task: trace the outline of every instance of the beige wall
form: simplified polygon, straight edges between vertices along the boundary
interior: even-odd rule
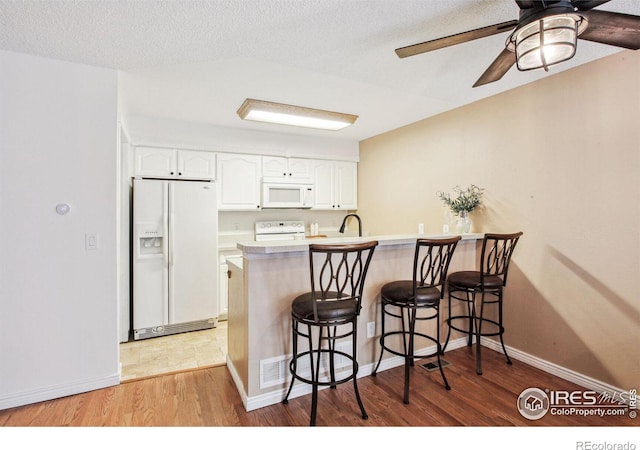
[[[484,209],[473,213],[474,232],[508,232],[521,230],[525,232],[515,253],[506,294],[505,312],[507,345],[622,389],[636,388],[640,375],[640,180],[640,52],[626,51],[546,78],[542,80],[361,142],[359,173],[359,213],[371,235],[417,232],[418,223],[425,223],[425,233],[441,231],[444,209],[435,193],[440,190],[451,191],[452,186],[475,184],[485,188]]]

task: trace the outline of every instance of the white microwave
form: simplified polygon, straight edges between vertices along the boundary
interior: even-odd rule
[[[283,179],[274,179],[276,180],[263,179],[262,186],[262,200],[261,205],[262,209],[275,208],[281,209],[284,208],[311,208],[314,202],[313,191],[313,185],[310,183],[299,182]]]

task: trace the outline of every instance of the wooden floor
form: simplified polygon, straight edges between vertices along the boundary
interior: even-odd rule
[[[340,385],[337,389],[320,391],[317,425],[337,427],[410,427],[442,426],[515,427],[615,427],[638,426],[640,419],[631,419],[628,414],[623,417],[608,417],[547,414],[539,420],[529,420],[520,414],[516,405],[517,398],[524,389],[534,387],[553,390],[585,390],[516,360],[512,366],[506,365],[502,355],[488,349],[484,351],[484,375],[475,375],[473,351],[465,347],[448,352],[444,358],[452,364],[445,369],[452,391],[445,390],[438,371],[429,372],[418,366],[412,368],[411,401],[407,406],[402,401],[403,367],[398,367],[379,373],[377,377],[365,376],[357,382],[370,419],[364,421],[359,413],[351,383]],[[195,427],[301,427],[309,425],[310,395],[291,399],[287,405],[277,404],[246,413],[226,365],[129,382],[117,386],[35,404],[0,411],[0,427],[41,427],[62,426],[85,427]]]

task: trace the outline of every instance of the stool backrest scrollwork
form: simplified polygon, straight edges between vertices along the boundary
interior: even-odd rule
[[[519,239],[523,234],[523,232],[506,234],[487,233],[484,237],[481,255],[481,283],[484,283],[484,277],[500,277],[502,280],[502,287],[506,286],[507,277],[509,266],[513,252]]]
[[[356,314],[360,312],[362,294],[367,273],[375,249],[378,244],[377,240],[363,243],[345,244],[310,244],[309,249],[309,256],[311,279],[311,289],[314,300],[314,314],[317,318],[316,302],[333,301],[356,300],[357,304]]]
[[[443,284],[446,282],[449,265],[457,245],[462,236],[454,236],[454,237],[443,239],[417,239],[416,244],[414,257],[413,276],[413,282],[414,290],[413,295],[414,301],[417,297],[418,290],[422,288],[439,288],[441,293],[441,299],[444,294]]]

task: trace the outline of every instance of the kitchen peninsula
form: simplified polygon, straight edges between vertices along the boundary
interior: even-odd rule
[[[290,307],[293,298],[310,289],[308,249],[309,243],[352,243],[376,240],[379,244],[375,251],[366,280],[361,313],[358,323],[358,343],[359,377],[369,375],[379,355],[380,313],[379,292],[382,285],[393,280],[411,278],[416,238],[443,238],[443,235],[415,235],[401,235],[350,237],[240,243],[236,246],[243,252],[242,261],[230,262],[228,327],[229,335],[227,363],[247,411],[281,402],[290,378],[288,366],[292,347]],[[483,234],[466,234],[458,244],[449,271],[475,269]],[[401,358],[386,356],[379,370],[384,370],[403,364]],[[311,389],[302,383],[295,383],[290,399],[307,393]],[[367,337],[367,322],[375,322],[375,337]],[[417,347],[416,354],[428,354],[433,349]],[[449,315],[444,301],[441,311],[442,320]],[[425,324],[426,330],[435,325]]]

